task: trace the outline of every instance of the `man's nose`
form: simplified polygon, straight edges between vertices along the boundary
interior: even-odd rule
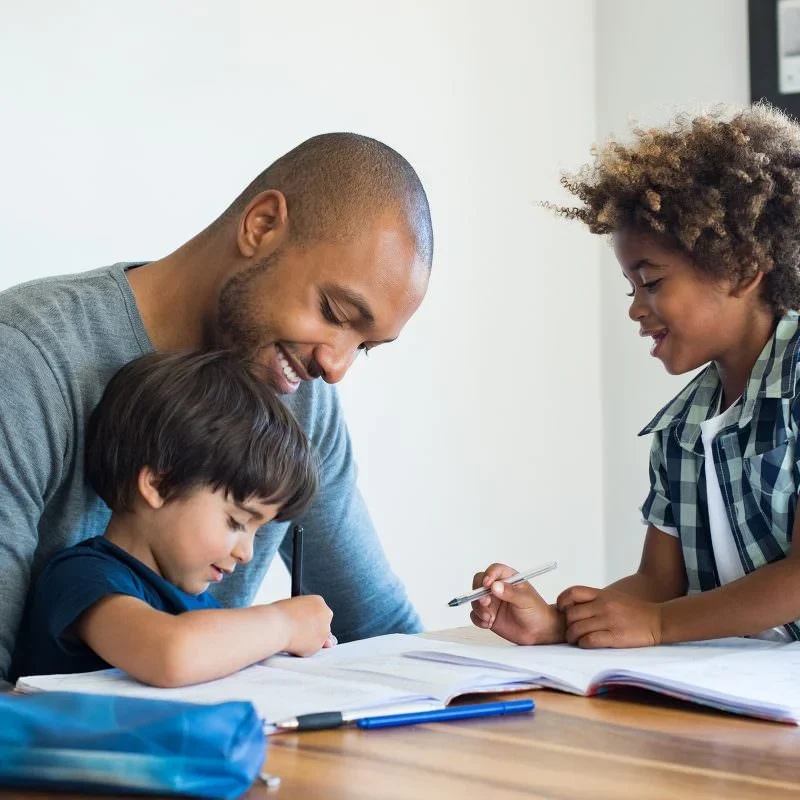
[[[332,384],[338,383],[344,376],[352,364],[358,352],[357,344],[343,342],[334,346],[321,346],[314,352],[314,359],[319,368],[322,377],[325,382]]]

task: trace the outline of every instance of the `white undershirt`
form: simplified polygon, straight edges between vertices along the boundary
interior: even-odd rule
[[[700,423],[706,466],[706,495],[712,548],[720,584],[724,585],[743,577],[745,573],[735,543],[726,510],[713,460],[712,443],[720,430],[733,422],[740,411],[735,403],[725,411]],[[789,642],[793,639],[783,626],[777,626],[752,636],[756,638]],[[658,528],[674,537],[679,534],[675,528]]]

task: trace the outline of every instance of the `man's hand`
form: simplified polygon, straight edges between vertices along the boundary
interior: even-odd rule
[[[662,636],[662,604],[645,601],[613,589],[600,589],[583,586],[573,586],[560,593],[555,606],[566,616],[566,641],[584,648],[623,648],[660,645]]]
[[[563,616],[545,601],[527,581],[512,585],[507,584],[503,580],[516,574],[516,570],[504,564],[494,563],[484,572],[476,573],[473,579],[473,588],[487,587],[491,589],[491,594],[472,602],[471,621],[478,627],[490,629],[503,638],[518,644],[544,644],[564,641],[564,627]]]

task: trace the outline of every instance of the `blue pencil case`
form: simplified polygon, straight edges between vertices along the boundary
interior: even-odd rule
[[[235,798],[246,792],[258,774],[265,758],[266,744],[262,723],[250,702],[238,702],[204,705],[129,697],[52,692],[33,695],[0,695],[0,786],[33,789],[69,790],[78,792],[175,795],[203,798]]]

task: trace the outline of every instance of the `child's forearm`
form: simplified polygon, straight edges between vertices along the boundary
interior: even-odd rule
[[[186,612],[176,617],[175,635],[165,645],[168,651],[164,672],[165,679],[175,686],[204,682],[230,674],[285,649],[290,639],[289,621],[279,608],[271,605],[258,605],[247,608],[233,609],[211,609]]]
[[[605,588],[623,592],[634,597],[650,602],[665,602],[681,595],[673,586],[667,587],[660,584],[650,576],[638,572],[619,579]]]
[[[618,591],[648,602],[662,603],[684,595],[686,590],[686,574],[680,540],[650,525],[646,535],[640,565],[636,572],[617,581],[606,588]]]
[[[85,643],[106,661],[145,683],[161,687],[176,687],[215,679],[236,671],[286,648],[290,639],[291,623],[279,605],[263,605],[240,609],[214,609],[190,611],[177,616],[155,611],[134,598],[113,595],[85,613],[79,624],[78,633]]]
[[[800,618],[800,558],[791,556],[762,568],[740,579],[713,590],[682,597],[663,603],[661,609],[661,643],[670,643],[735,636],[753,635],[770,628]]]

